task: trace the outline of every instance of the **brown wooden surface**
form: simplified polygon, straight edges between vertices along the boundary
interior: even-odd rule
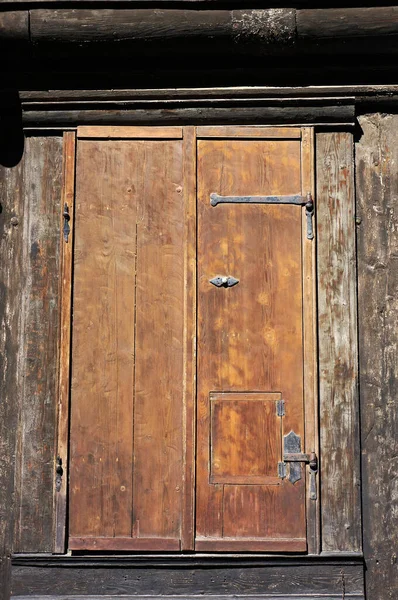
[[[397,358],[396,349],[398,314],[398,258],[397,187],[398,183],[396,167],[398,163],[397,134],[398,119],[396,115],[371,114],[360,118],[362,136],[356,146],[357,222],[359,298],[359,352],[362,432],[362,470],[364,551],[367,565],[366,584],[369,599],[378,600],[398,598],[397,558],[398,532],[398,499],[396,494],[398,413],[397,408]]]
[[[301,277],[301,207],[266,205],[210,205],[210,194],[235,195],[293,194],[301,192],[300,140],[277,141],[237,140],[220,141],[198,140],[198,429],[197,452],[197,523],[198,550],[205,543],[208,549],[213,541],[220,550],[224,538],[248,538],[245,549],[267,549],[267,538],[272,546],[274,538],[301,538],[301,545],[305,545],[304,479],[293,485],[285,480],[273,486],[232,486],[208,483],[210,412],[209,393],[214,392],[280,392],[286,403],[286,415],[283,419],[283,432],[288,433],[292,429],[303,438],[302,286]],[[217,275],[230,275],[240,280],[233,288],[215,288],[208,280]],[[225,539],[224,549],[232,549]],[[289,550],[289,543],[285,541],[284,549]]]
[[[279,484],[280,480],[275,473],[275,466],[282,458],[282,441],[281,437],[282,419],[277,415],[276,402],[282,398],[280,393],[210,393],[210,483],[239,484]],[[226,485],[223,493],[229,493]],[[244,521],[247,516],[243,515]]]
[[[197,129],[197,137],[200,138],[216,137],[227,138],[233,137],[256,138],[263,138],[300,139],[301,137],[301,129],[292,127],[272,127],[272,128],[260,126],[254,127],[247,126],[243,127],[235,126],[199,126]]]
[[[361,551],[361,527],[358,414],[358,364],[356,290],[355,227],[354,169],[353,162],[353,137],[349,132],[335,133],[319,133],[316,138],[317,152],[318,295],[319,323],[319,360],[321,447],[322,547],[324,551]]]
[[[182,486],[182,419],[184,264],[183,240],[184,222],[183,200],[182,141],[95,142],[81,141],[78,146],[75,263],[72,391],[70,532],[72,537],[161,538],[179,541]]]
[[[98,550],[103,551],[129,551],[133,552],[162,551],[166,552],[171,551],[179,551],[181,548],[179,539],[155,538],[157,537],[146,538],[116,537],[98,537],[70,537],[68,547],[72,550],[94,551]]]
[[[183,384],[184,246],[183,146],[181,141],[159,142],[141,142],[142,153],[136,161],[142,172],[138,175],[137,196],[137,243],[135,371],[133,508],[134,514],[133,532],[136,537],[160,537],[180,539],[183,472],[183,408],[182,404]]]
[[[21,182],[24,202],[23,213],[18,216],[19,221],[18,228],[23,228],[22,258],[23,262],[22,299],[18,308],[21,321],[19,369],[21,406],[20,422],[18,429],[18,455],[15,486],[17,510],[16,514],[14,547],[16,551],[51,551],[53,543],[53,501],[55,438],[54,432],[56,416],[57,380],[57,345],[59,330],[58,287],[60,230],[59,223],[62,171],[62,137],[49,137],[26,138],[25,153]]]
[[[310,192],[314,201],[315,209],[312,221],[314,236],[313,240],[307,240],[307,220],[304,210],[302,216],[303,287],[303,329],[304,351],[304,397],[306,418],[305,423],[305,452],[310,453],[314,450],[319,458],[319,438],[318,383],[317,338],[318,325],[317,306],[316,247],[318,239],[316,228],[317,210],[317,201],[315,186],[315,149],[314,128],[303,128],[301,148],[302,191],[304,195]],[[318,554],[320,550],[320,499],[319,472],[316,478],[316,490],[317,500],[311,499],[311,479],[307,478],[307,522],[308,552],[312,554]]]
[[[178,139],[182,139],[183,135],[183,127],[163,127],[159,128],[153,127],[125,127],[107,126],[103,127],[99,126],[81,126],[77,128],[77,134],[78,138],[124,138],[137,139],[142,138],[146,139],[151,138]]]
[[[63,137],[63,174],[59,229],[60,247],[60,286],[59,290],[60,300],[59,365],[57,446],[54,460],[60,458],[63,472],[59,491],[54,487],[55,535],[53,552],[65,553],[68,485],[68,449],[69,439],[70,363],[71,321],[71,294],[73,251],[75,181],[76,137],[74,132],[66,132]],[[65,204],[67,204],[70,217],[70,232],[66,243],[63,234]]]
[[[183,148],[184,160],[183,168],[185,208],[184,229],[184,334],[183,362],[184,366],[183,383],[183,433],[184,437],[183,480],[181,550],[194,550],[195,481],[195,442],[196,420],[196,289],[196,225],[197,221],[196,208],[196,146],[195,127],[185,127]]]

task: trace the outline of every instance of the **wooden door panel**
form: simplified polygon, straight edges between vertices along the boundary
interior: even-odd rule
[[[235,393],[210,393],[211,432],[210,445],[211,450],[210,471],[210,482],[214,484],[220,483],[229,484],[233,483],[238,484],[279,484],[279,480],[275,473],[275,466],[281,459],[281,419],[277,416],[276,404],[281,398],[281,394]]]
[[[280,417],[283,434],[293,430],[304,439],[303,389],[302,219],[302,207],[289,205],[225,204],[210,206],[210,193],[231,196],[301,194],[301,140],[199,140],[198,145],[198,427],[197,450],[197,549],[237,547],[233,540],[245,541],[246,549],[305,549],[305,483],[303,479],[294,484],[278,478],[278,463],[282,450],[281,430],[270,417],[261,422],[259,407],[250,411],[258,429],[266,427],[263,437],[269,436],[267,458],[261,455],[259,442],[253,454],[253,426],[248,440],[241,440],[238,445],[241,456],[252,456],[251,472],[256,474],[258,486],[250,485],[251,481],[230,481],[214,478],[214,452],[223,453],[221,448],[211,446],[212,431],[222,428],[219,423],[214,424],[214,399],[214,393],[276,394],[286,402],[286,416]],[[209,281],[216,276],[232,276],[240,281],[233,287],[214,287]],[[243,410],[229,431],[230,440],[242,435]],[[294,513],[295,526],[289,528],[283,512],[288,505],[290,514]],[[261,481],[260,471],[271,479]],[[223,467],[230,459],[226,451]],[[275,466],[272,474],[270,464],[273,460]]]
[[[182,477],[182,419],[184,266],[183,253],[182,141],[87,141],[79,141],[77,161],[73,314],[70,465],[70,549],[179,549]]]

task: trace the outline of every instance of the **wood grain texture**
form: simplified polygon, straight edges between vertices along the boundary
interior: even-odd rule
[[[253,548],[267,550],[267,538],[273,550],[273,538],[305,538],[304,479],[293,485],[286,480],[271,486],[208,484],[209,442],[211,416],[209,394],[213,392],[279,392],[286,403],[286,415],[283,419],[283,432],[288,434],[291,429],[303,437],[302,289],[301,274],[301,208],[296,206],[268,205],[210,205],[210,195],[213,191],[223,195],[301,194],[300,140],[270,141],[228,139],[224,140],[198,140],[198,354],[197,527],[198,547],[218,541],[215,545],[220,550],[225,536],[229,542],[236,536],[245,549],[249,550],[249,540],[258,539]],[[218,275],[230,275],[240,280],[237,286],[228,288],[212,286],[209,280]],[[290,550],[286,540],[284,550]],[[292,510],[296,518],[289,518]]]
[[[0,318],[1,324],[0,347],[0,377],[1,385],[0,422],[0,579],[5,600],[9,598],[10,586],[11,555],[13,548],[13,532],[14,515],[17,509],[14,493],[14,475],[15,471],[17,434],[21,404],[21,372],[20,367],[22,347],[21,346],[21,333],[22,321],[20,317],[20,309],[22,300],[23,248],[24,182],[24,160],[12,168],[0,167],[0,194],[2,211],[0,225],[0,255],[7,258],[0,263]]]
[[[281,394],[263,393],[214,393],[210,394],[210,479],[210,483],[241,484],[273,484],[278,485],[280,481],[276,474],[275,466],[282,458],[281,454],[282,442],[281,436],[282,424],[281,418],[277,415],[276,402],[281,399]],[[241,516],[245,521],[246,517],[242,510]]]
[[[389,600],[398,597],[397,557],[398,507],[397,484],[397,433],[398,429],[397,390],[398,254],[397,191],[398,181],[396,167],[398,162],[397,141],[398,116],[375,114],[360,117],[362,135],[356,147],[357,218],[359,305],[359,349],[362,437],[362,464],[364,553],[366,558],[366,587],[369,598],[376,600]]]
[[[59,285],[59,242],[60,238],[59,219],[61,196],[62,162],[62,137],[26,138],[22,180],[24,205],[23,230],[23,263],[24,267],[22,297],[20,308],[21,334],[20,344],[23,349],[20,356],[21,398],[21,412],[18,433],[19,453],[16,476],[16,489],[18,500],[14,547],[16,551],[48,551],[52,550],[53,528],[53,499],[57,384],[57,344],[59,329],[58,289]]]
[[[183,158],[184,195],[185,201],[184,234],[184,302],[183,362],[184,366],[183,383],[183,433],[184,437],[183,448],[183,483],[181,543],[181,550],[194,550],[195,483],[196,407],[196,381],[197,299],[196,288],[197,247],[196,232],[197,221],[196,206],[196,132],[194,127],[184,127]]]
[[[63,156],[62,193],[59,220],[59,231],[63,233],[65,205],[67,205],[70,218],[69,223],[70,231],[67,242],[60,232],[60,273],[59,300],[60,320],[59,343],[59,371],[57,425],[56,461],[60,460],[60,464],[54,467],[61,466],[62,470],[60,487],[58,490],[54,485],[54,514],[55,523],[54,534],[54,552],[63,553],[66,549],[66,526],[67,516],[69,429],[70,399],[70,360],[72,292],[73,243],[74,231],[75,164],[76,158],[76,136],[74,132],[66,132],[63,137]]]
[[[230,598],[228,597],[287,598],[294,593],[294,598],[302,596],[309,598],[320,596],[326,600],[348,598],[352,597],[358,600],[364,600],[363,585],[363,565],[329,561],[324,564],[302,561],[297,564],[289,564],[289,558],[285,558],[284,564],[263,564],[255,567],[233,566],[198,568],[187,567],[152,569],[148,578],[148,568],[142,567],[131,568],[121,567],[106,568],[102,567],[86,568],[73,567],[65,568],[26,567],[18,566],[13,567],[13,594],[17,597],[26,595],[60,595],[77,596],[86,594],[90,597],[131,595],[140,598],[147,596],[153,596],[185,598],[191,595]],[[217,561],[217,557],[212,556],[212,561]]]
[[[147,538],[117,537],[76,537],[69,537],[69,549],[73,550],[92,551],[100,550],[101,551],[123,551],[136,552],[159,551],[180,551],[180,542],[178,539],[156,538],[155,536]]]
[[[22,119],[25,127],[39,127],[44,126],[51,127],[77,126],[81,124],[91,125],[108,124],[111,119],[114,124],[133,125],[177,125],[182,122],[188,125],[198,125],[206,123],[231,124],[255,124],[260,122],[268,125],[283,124],[354,124],[355,116],[355,111],[353,103],[343,103],[337,102],[333,105],[321,105],[308,103],[304,106],[296,105],[292,106],[285,101],[272,105],[266,102],[259,106],[243,106],[225,107],[216,106],[174,107],[165,106],[161,109],[150,106],[146,108],[124,109],[120,107],[114,109],[102,110],[86,107],[72,107],[68,110],[63,106],[58,109],[37,110],[36,107],[23,112]]]
[[[181,140],[162,142],[135,142],[141,152],[138,162],[142,171],[137,180],[137,217],[136,334],[135,361],[133,510],[133,534],[137,537],[148,537],[180,539],[183,477],[183,376],[184,256],[184,233],[183,146]]]
[[[133,457],[132,391],[134,384],[134,293],[136,261],[136,204],[133,198],[133,185],[129,184],[140,168],[129,148],[116,143],[104,145],[100,142],[81,141],[78,146],[76,177],[73,317],[70,455],[70,493],[69,530],[72,537],[129,536],[131,528],[132,494],[131,468]]]
[[[318,329],[316,255],[317,236],[316,232],[317,204],[315,192],[315,139],[314,128],[302,128],[301,157],[301,166],[302,196],[310,192],[314,200],[315,210],[312,218],[315,235],[314,240],[307,240],[307,217],[304,210],[302,216],[303,287],[303,329],[304,351],[304,397],[306,418],[305,423],[305,444],[306,452],[310,453],[314,450],[319,457],[319,424],[317,338]],[[307,479],[307,521],[308,553],[317,554],[320,550],[320,510],[319,473],[316,477],[316,484],[317,500],[311,499],[311,477]]]
[[[356,305],[355,201],[354,192],[353,139],[351,133],[319,133],[316,138],[317,148],[317,174],[318,280],[320,405],[321,449],[322,549],[328,551],[359,551],[361,547],[361,522],[359,452],[357,310]]]
[[[138,139],[158,138],[169,139],[182,139],[183,135],[183,127],[164,127],[160,128],[152,127],[122,127],[108,126],[104,127],[96,126],[81,126],[77,128],[77,134],[78,138],[100,138],[107,139],[111,138]]]
[[[301,129],[292,127],[291,128],[277,127],[268,128],[263,126],[251,127],[247,126],[243,127],[235,126],[201,126],[197,128],[197,138],[204,138],[218,137],[223,138],[238,137],[249,138],[266,138],[297,139],[301,139]]]
[[[74,305],[71,445],[71,489],[70,530],[72,538],[87,540],[87,547],[99,546],[100,538],[115,538],[112,548],[116,549],[118,538],[122,549],[126,548],[126,538],[142,539],[135,546],[155,549],[158,538],[167,540],[159,546],[179,549],[183,472],[183,404],[184,222],[182,141],[93,141],[81,140],[78,146]]]

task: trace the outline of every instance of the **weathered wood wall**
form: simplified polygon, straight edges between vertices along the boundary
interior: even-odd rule
[[[6,582],[11,544],[14,551],[52,551],[52,497],[54,470],[58,309],[58,254],[62,143],[62,137],[27,137],[23,158],[17,165],[0,168],[0,193],[2,209],[0,250],[2,258],[0,267],[1,352],[2,399],[0,406],[0,531],[3,577]]]
[[[320,444],[321,448],[320,462],[321,466],[322,551],[361,551],[361,516],[358,399],[358,366],[355,232],[355,206],[353,136],[348,132],[318,133],[316,138],[317,174],[318,280],[319,341]]]
[[[362,437],[362,462],[364,537],[364,547],[367,569],[367,597],[371,600],[391,600],[398,597],[398,380],[397,332],[398,328],[398,115],[371,114],[360,117],[359,121],[362,131],[356,150],[359,312],[359,349]]]
[[[2,592],[6,597],[11,541],[15,537],[14,552],[51,552],[55,404],[56,344],[58,321],[58,253],[62,139],[55,136],[26,138],[24,158],[15,167],[2,167],[0,171],[1,221],[0,309],[2,332],[0,365],[2,392],[0,407],[0,539]],[[397,151],[398,116],[374,114],[360,117],[362,131],[356,146],[357,233],[360,406],[362,429],[362,488],[364,548],[367,567],[367,591],[369,600],[388,600],[398,597],[397,548],[397,399],[398,246],[397,201],[398,196]],[[354,210],[352,136],[345,132],[325,133],[317,133],[318,240],[319,280],[328,283],[319,293],[319,307],[322,327],[320,337],[320,376],[332,376],[321,369],[322,365],[334,360],[333,388],[321,384],[322,466],[322,550],[360,550],[361,530],[357,510],[359,506],[359,446],[348,442],[356,436],[355,418],[357,414],[357,344],[354,329],[357,308],[349,300],[355,278]],[[337,222],[342,227],[340,237],[335,236]],[[340,473],[346,474],[348,484],[343,484]],[[345,248],[345,261],[338,253]],[[16,463],[16,484],[14,488],[14,467]]]

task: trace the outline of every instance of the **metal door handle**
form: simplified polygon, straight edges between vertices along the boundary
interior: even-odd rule
[[[210,283],[217,287],[232,287],[239,283],[239,280],[233,277],[229,276],[217,276],[210,280]]]

